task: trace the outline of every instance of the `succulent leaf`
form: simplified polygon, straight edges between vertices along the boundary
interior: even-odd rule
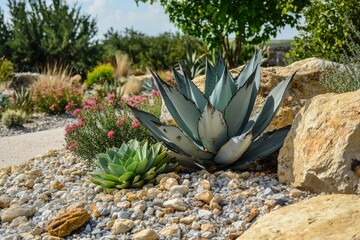
[[[111,173],[118,177],[122,175],[126,172],[126,169],[122,166],[121,162],[120,164],[118,164],[114,162],[112,164],[111,162],[108,166],[110,173]]]
[[[232,137],[228,142],[224,144],[218,152],[213,161],[220,165],[227,165],[231,164],[239,159],[242,155],[250,146],[252,142],[252,137],[251,130],[248,130],[250,131],[244,133],[239,136]]]
[[[262,109],[255,119],[255,123],[253,127],[253,138],[256,139],[267,127],[268,126],[280,107],[281,104],[285,96],[285,94],[289,86],[291,81],[294,77],[295,73],[293,75],[287,78],[278,84],[269,94]]]
[[[228,131],[228,127],[223,117],[223,114],[218,110],[209,102],[208,102],[206,107],[203,112],[198,123],[198,127],[199,135],[205,149],[215,154],[220,148],[228,139],[227,133]]]
[[[168,85],[162,81],[156,76],[153,73],[153,76],[157,84],[159,90],[164,100],[164,102],[176,122],[191,139],[199,144],[201,143],[198,136],[197,127],[197,122],[200,116],[200,111],[197,107],[194,102],[187,98],[176,90],[172,88]]]
[[[205,84],[205,97],[210,97],[210,96],[213,92],[222,75],[225,68],[225,65],[221,58],[220,53],[215,67],[211,65],[208,61],[206,61],[206,65]]]

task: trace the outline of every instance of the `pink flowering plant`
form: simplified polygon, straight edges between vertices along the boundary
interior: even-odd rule
[[[79,105],[81,104],[83,94],[82,93],[81,89],[71,86],[56,86],[44,84],[37,84],[31,87],[32,97],[32,101],[34,105],[34,110],[40,112],[44,112],[50,114],[56,114],[63,113],[67,110],[65,108],[69,103]]]
[[[159,116],[161,108],[161,99],[157,91],[153,91],[152,94],[132,97],[128,99],[116,99],[115,96],[110,94],[107,98],[101,100],[96,96],[84,101],[81,105],[70,104],[66,107],[69,112],[79,120],[75,123],[67,126],[65,135],[66,143],[66,148],[74,152],[78,155],[86,159],[90,160],[96,157],[98,153],[106,152],[107,149],[113,147],[120,147],[122,143],[127,142],[132,139],[136,139],[140,141],[147,139],[152,144],[156,142],[155,140],[145,127],[134,117],[126,105],[129,104],[142,110],[151,112],[155,115]]]

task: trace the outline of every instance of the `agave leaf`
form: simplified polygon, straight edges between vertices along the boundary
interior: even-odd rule
[[[130,186],[130,182],[124,182],[124,183],[116,185],[114,186],[119,189],[124,189],[129,187]]]
[[[144,141],[142,145],[141,149],[139,149],[138,154],[139,154],[139,158],[140,162],[145,159],[146,159],[146,158],[148,154],[148,142],[146,141]]]
[[[101,178],[96,176],[93,176],[89,178],[90,181],[95,184],[100,185],[101,185],[101,183],[104,179]]]
[[[155,171],[156,168],[154,167],[152,168],[143,175],[142,179],[148,181],[154,179],[157,175]]]
[[[109,172],[108,165],[110,162],[111,164],[111,160],[107,154],[101,153],[98,156],[98,157],[96,161],[97,165],[103,169],[104,171]]]
[[[276,151],[281,148],[288,133],[291,127],[289,126],[283,128],[272,131],[265,134],[259,138],[255,140],[251,146],[242,156],[239,161],[235,163],[230,167],[231,169],[242,170],[248,169],[251,163],[264,157],[268,156]]]
[[[253,139],[256,139],[267,127],[268,126],[280,107],[281,104],[286,94],[286,93],[291,81],[295,75],[295,72],[293,75],[287,78],[278,84],[269,94],[262,109],[255,119],[255,123],[253,127]]]
[[[166,168],[166,164],[164,164],[159,168],[158,168],[155,170],[156,174],[160,174],[163,173],[163,172]]]
[[[165,104],[167,107],[170,113],[176,122],[179,126],[191,139],[201,145],[198,134],[197,129],[197,123],[200,116],[200,111],[197,107],[194,102],[187,98],[179,92],[160,80],[159,78],[152,73],[158,88],[161,94]]]
[[[105,174],[102,176],[106,179],[105,180],[117,182],[118,181],[118,177],[115,176],[111,174]]]
[[[125,166],[125,167],[128,172],[132,172],[135,173],[139,163],[139,161],[132,160],[128,160],[128,161]]]
[[[228,131],[227,133],[230,138],[241,134],[243,122],[249,120],[246,117],[249,110],[249,104],[251,100],[252,96],[251,92],[252,92],[255,80],[256,72],[257,67],[254,72],[250,76],[245,83],[241,86],[237,92],[230,101],[228,105],[225,110],[224,115],[226,122],[228,126]]]
[[[227,68],[228,67],[225,67],[223,73],[223,74],[220,80],[216,85],[215,88],[209,98],[210,101],[215,108],[222,112],[223,112],[226,107],[234,94],[235,94],[236,90],[237,90],[233,79],[230,73]]]
[[[176,82],[176,86],[179,92],[189,99],[191,98],[191,94],[190,93],[188,85],[187,87],[187,82],[185,81],[185,77],[174,68],[172,70],[174,78]]]
[[[220,54],[219,54],[217,62],[215,67],[213,67],[207,60],[206,63],[205,84],[205,97],[207,97],[208,98],[213,92],[222,75],[225,68],[225,65],[222,60]]]
[[[244,84],[253,72],[254,71],[256,67],[260,68],[260,66],[262,55],[262,49],[260,49],[259,52],[255,52],[255,53],[250,60],[243,68],[240,73],[236,78],[237,79],[236,84],[238,89],[244,85]],[[257,85],[257,89],[259,87],[260,81]]]
[[[203,112],[198,123],[198,127],[199,135],[203,145],[206,150],[211,152],[216,153],[220,148],[227,140],[228,136],[227,135],[228,128],[226,123],[221,112],[216,109],[209,101],[206,107]]]
[[[138,188],[142,187],[144,185],[145,181],[144,180],[140,180],[142,181],[139,181],[135,183],[132,184],[131,187]]]
[[[124,155],[128,148],[128,145],[125,143],[123,143],[118,151],[119,155],[122,157]]]
[[[227,143],[223,145],[217,154],[214,159],[214,163],[215,162],[220,165],[227,165],[232,163],[238,160],[242,155],[250,146],[252,142],[252,137],[251,130],[248,130],[250,131],[244,133],[239,136],[236,136],[230,139]]]
[[[116,184],[116,182],[104,180],[102,179],[93,179],[91,180],[90,178],[90,182],[91,181],[94,183],[100,185],[104,188],[111,188],[115,186]],[[99,182],[97,183],[94,182]]]
[[[139,162],[136,169],[135,174],[139,175],[140,174],[144,174],[146,172],[147,166],[149,161],[145,158]]]
[[[158,127],[161,123],[155,116],[151,114],[135,108],[134,108],[130,106],[129,107],[137,118],[139,119],[155,137],[158,141],[162,141],[166,147],[167,146],[170,149],[176,152],[179,152],[186,155],[188,154],[184,152],[177,146],[168,139]]]
[[[125,182],[131,180],[135,175],[135,173],[131,172],[127,172],[124,174],[120,177],[119,177],[118,181],[119,179],[119,182]]]
[[[187,136],[178,128],[174,126],[172,126],[160,125],[159,128],[168,139],[179,147],[182,151],[187,153],[193,156],[197,157],[201,159],[210,159],[214,156],[211,152],[207,152],[203,150],[198,146]]]
[[[107,154],[108,154],[110,159],[113,161],[115,157],[119,155],[118,152],[119,149],[115,148],[110,148],[109,150],[108,148]]]
[[[141,177],[141,175],[137,175],[133,178],[132,183],[133,184],[139,181]]]
[[[126,169],[121,165],[113,163],[110,163],[108,166],[110,172],[116,176],[119,177],[125,173],[126,171]]]
[[[158,154],[156,158],[154,160],[152,165],[151,166],[151,167],[155,167],[156,168],[160,166],[160,164],[165,157],[167,156],[167,152],[165,151],[161,152],[163,153]]]

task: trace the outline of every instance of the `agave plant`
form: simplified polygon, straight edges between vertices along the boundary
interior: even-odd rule
[[[206,169],[222,168],[245,169],[253,162],[276,151],[281,147],[289,129],[288,127],[266,134],[261,135],[269,124],[279,108],[290,83],[294,75],[287,78],[278,84],[269,94],[264,105],[258,114],[251,118],[251,114],[260,85],[260,64],[263,50],[256,52],[237,77],[233,78],[220,56],[216,65],[212,66],[209,62],[206,63],[205,92],[200,91],[184,72],[172,71],[177,84],[177,89],[173,89],[163,81],[156,73],[152,74],[165,104],[178,126],[170,126],[162,124],[155,116],[131,107],[135,115],[151,132],[155,137],[175,153],[181,163],[189,167],[198,167]]]
[[[154,179],[157,175],[161,173],[166,169],[169,158],[165,149],[160,142],[148,147],[148,141],[139,142],[136,140],[130,140],[127,144],[125,143],[119,148],[110,148],[105,155],[104,153],[99,154],[95,162],[100,169],[96,170],[90,174],[90,181],[105,188],[116,188],[121,189],[125,188],[140,187],[150,180]]]

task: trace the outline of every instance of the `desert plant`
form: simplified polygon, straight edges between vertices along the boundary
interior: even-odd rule
[[[353,91],[360,89],[360,35],[360,31],[355,28],[354,24],[347,20],[347,24],[350,28],[353,34],[354,38],[349,38],[346,43],[347,51],[343,50],[343,52],[338,58],[340,64],[334,63],[332,64],[332,68],[326,71],[325,71],[324,75],[320,81],[331,91],[338,93]]]
[[[25,122],[27,117],[25,112],[21,110],[17,110],[7,109],[2,115],[1,120],[4,125],[9,128],[11,127],[18,126],[22,126]]]
[[[205,73],[205,59],[206,54],[201,54],[203,55],[197,56],[196,50],[193,50],[190,44],[186,42],[185,47],[186,45],[186,57],[184,60],[180,61],[179,62],[177,69],[185,72],[190,78],[194,78]],[[182,70],[180,69],[183,68]]]
[[[161,143],[157,143],[151,146],[148,146],[148,141],[145,140],[141,143],[136,140],[131,140],[127,143],[123,143],[120,148],[110,148],[105,155],[104,153],[99,154],[95,162],[100,169],[90,173],[90,181],[96,184],[100,185],[104,188],[116,188],[120,189],[142,187],[147,182],[153,180],[156,176],[164,171],[170,158],[167,155],[166,150]]]
[[[0,117],[2,116],[2,112],[3,112],[7,109],[10,104],[10,99],[9,94],[4,92],[0,92]]]
[[[7,81],[9,81],[13,75],[14,74],[14,70],[12,62],[4,58],[0,58],[0,82]]]
[[[65,137],[66,141],[67,149],[73,151],[78,155],[86,159],[94,159],[98,153],[104,152],[111,147],[118,146],[122,143],[130,140],[136,138],[141,141],[145,139],[149,140],[149,143],[155,143],[155,140],[145,127],[137,120],[127,108],[125,103],[131,104],[133,107],[137,107],[144,110],[150,111],[154,114],[159,115],[161,106],[159,94],[155,93],[150,96],[138,96],[132,97],[127,100],[123,99],[117,99],[114,95],[110,95],[105,99],[101,100],[95,96],[91,99],[84,100],[82,106],[69,105],[68,109],[79,121],[66,127],[66,133]]]
[[[70,80],[72,72],[72,71],[71,67],[57,63],[53,63],[55,64],[47,64],[45,68],[41,70],[41,73],[34,84],[42,85],[46,85],[50,87],[66,87],[71,86],[71,82]]]
[[[26,112],[27,113],[31,113],[33,110],[33,104],[31,91],[22,86],[19,90],[15,90],[15,91],[11,97],[11,107],[15,109],[20,109]]]
[[[260,83],[260,65],[262,54],[262,50],[254,54],[252,58],[237,77],[233,78],[220,57],[215,68],[207,62],[205,81],[205,93],[203,94],[188,77],[186,73],[174,71],[174,75],[177,85],[177,90],[172,88],[160,79],[158,75],[152,73],[165,104],[179,127],[164,125],[155,116],[130,106],[134,114],[152,133],[159,141],[163,141],[166,146],[175,152],[180,162],[185,165],[192,168],[199,167],[207,169],[231,168],[236,169],[244,169],[249,167],[251,163],[258,159],[274,152],[281,147],[289,129],[285,128],[260,136],[267,127],[279,108],[290,82],[294,75],[280,82],[269,94],[264,105],[256,117],[249,119],[254,106]]]
[[[104,82],[113,83],[114,81],[114,75],[115,71],[114,67],[111,66],[111,64],[102,64],[97,66],[92,70],[92,71],[87,74],[87,78],[85,81],[86,86],[89,87],[96,83],[97,84],[103,84]]]
[[[120,80],[122,77],[126,77],[128,75],[131,65],[131,61],[128,55],[126,54],[117,53],[116,55],[115,53],[115,70],[114,77],[116,80]]]

